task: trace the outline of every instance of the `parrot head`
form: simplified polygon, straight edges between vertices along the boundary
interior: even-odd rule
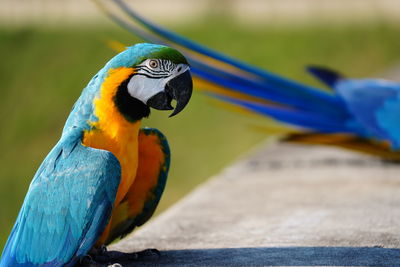
[[[166,46],[142,43],[129,47],[124,51],[117,55],[106,64],[105,69],[115,72],[128,70],[128,74],[119,84],[114,99],[115,104],[121,113],[130,120],[135,120],[146,117],[150,114],[150,108],[161,110],[174,110],[170,116],[174,116],[183,110],[189,101],[192,93],[193,86],[188,64],[184,56],[176,50]],[[172,100],[176,100],[175,110],[171,104]]]

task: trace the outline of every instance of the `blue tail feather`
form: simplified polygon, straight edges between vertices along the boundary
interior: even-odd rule
[[[214,95],[218,98],[224,101],[232,103],[243,107],[254,112],[266,115],[285,123],[292,124],[306,128],[322,132],[329,133],[339,132],[348,133],[350,132],[349,128],[345,126],[342,120],[333,120],[315,113],[310,113],[292,109],[287,109],[264,104],[262,104],[250,101],[236,99],[224,96]]]
[[[226,82],[231,83],[227,87],[233,90],[249,95],[271,101],[276,101],[282,104],[290,105],[299,109],[317,112],[322,112],[331,116],[343,116],[345,112],[339,112],[343,109],[338,109],[343,103],[337,98],[332,96],[327,100],[321,101],[321,99],[311,94],[305,94],[301,91],[289,91],[284,88],[279,87],[269,83],[232,73],[206,64],[189,56],[192,68],[192,72],[195,74],[203,74],[201,77],[209,81],[226,87]]]

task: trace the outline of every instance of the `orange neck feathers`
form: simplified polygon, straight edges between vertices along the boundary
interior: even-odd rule
[[[128,121],[118,109],[115,104],[114,98],[120,84],[130,77],[135,71],[131,68],[127,68],[121,67],[121,68],[110,70],[101,87],[99,97],[94,100],[94,112],[99,121],[94,122],[90,122],[91,126],[91,130],[85,131],[83,139],[83,144],[90,147],[107,150],[113,153],[119,161],[121,166],[121,181],[114,205],[118,205],[129,189],[135,178],[138,164],[138,137],[140,126],[140,121],[132,122]]]

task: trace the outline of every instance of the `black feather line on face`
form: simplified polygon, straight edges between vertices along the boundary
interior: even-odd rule
[[[143,76],[144,76],[150,79],[157,79],[166,78],[170,75],[161,75],[157,76],[143,73],[137,73],[134,75]]]
[[[133,75],[130,76],[130,77],[120,84],[118,88],[114,97],[114,101],[116,106],[121,113],[127,120],[131,122],[135,122],[141,119],[150,115],[150,108],[145,104],[141,101],[131,96],[128,91],[128,84]]]

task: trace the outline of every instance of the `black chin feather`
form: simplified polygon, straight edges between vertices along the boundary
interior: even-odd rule
[[[114,101],[116,106],[121,113],[127,120],[131,122],[135,122],[141,119],[150,115],[150,108],[145,104],[141,101],[133,97],[129,94],[127,86],[132,76],[131,76],[120,84],[114,97]]]

